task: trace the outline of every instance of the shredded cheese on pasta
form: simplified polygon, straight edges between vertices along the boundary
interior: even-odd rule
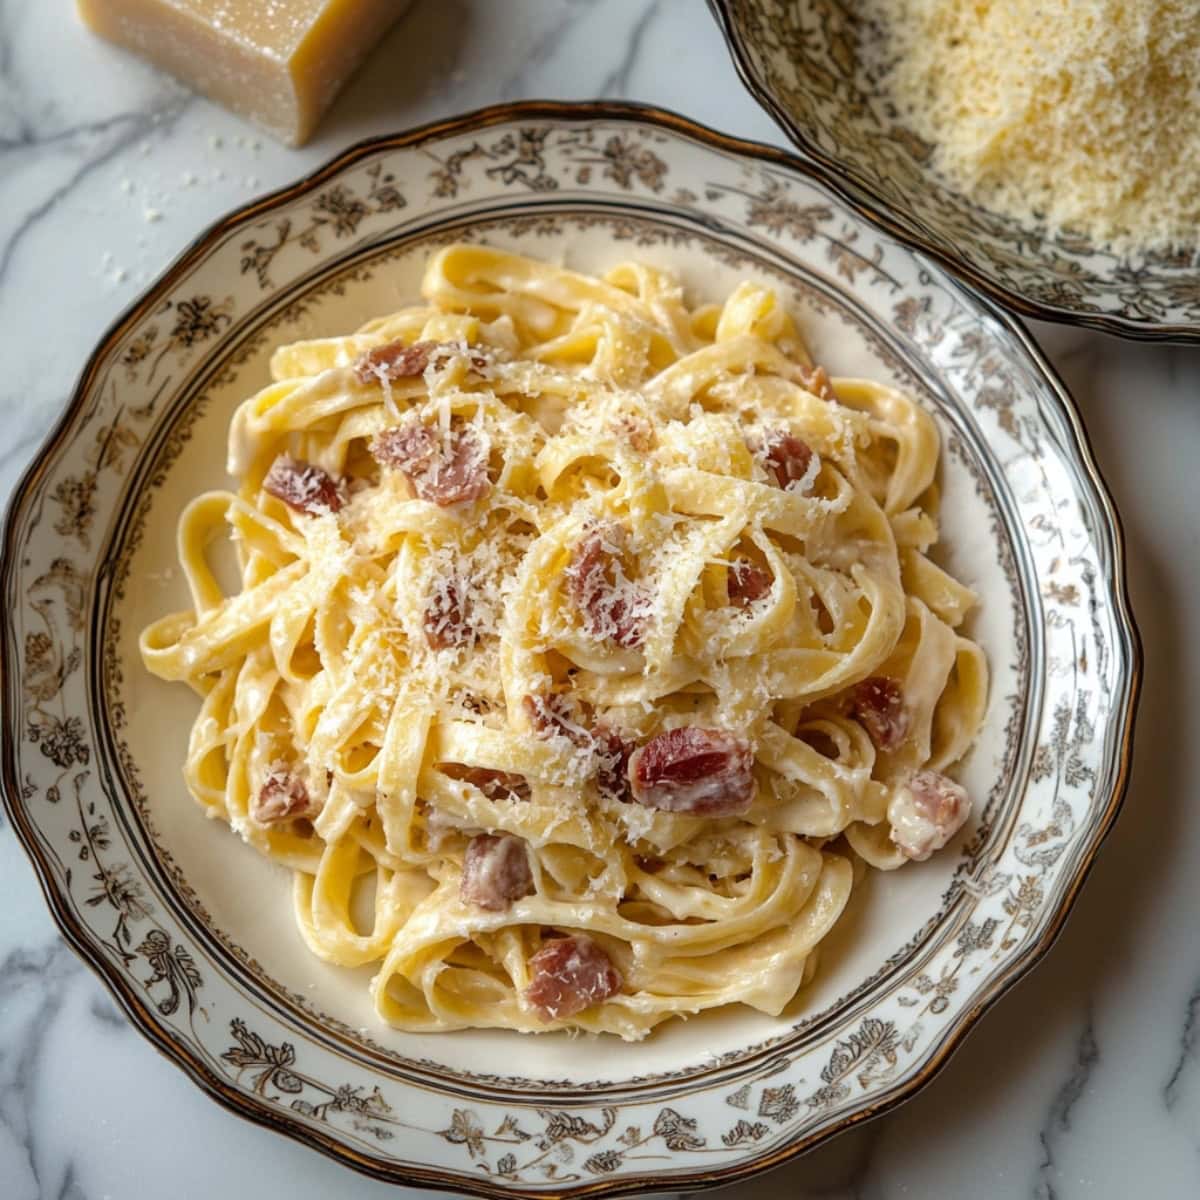
[[[815,970],[816,950],[848,900],[859,859],[886,870],[940,847],[966,819],[965,793],[940,773],[966,752],[983,718],[988,682],[983,652],[957,630],[975,597],[927,556],[936,539],[938,436],[932,419],[906,395],[868,379],[825,379],[771,290],[746,281],[720,306],[689,307],[670,273],[629,262],[596,279],[483,246],[451,245],[428,261],[419,305],[371,322],[353,335],[281,346],[271,359],[272,383],[240,406],[230,428],[230,468],[241,486],[195,497],[179,520],[179,549],[193,604],[142,632],[142,657],[158,677],[188,682],[202,697],[184,772],[196,801],[293,874],[297,925],[313,953],[334,964],[378,964],[371,990],[381,1018],[405,1030],[580,1028],[637,1039],[664,1019],[739,1002],[778,1015]],[[205,555],[217,536],[231,538],[240,560],[242,589],[226,596]]]

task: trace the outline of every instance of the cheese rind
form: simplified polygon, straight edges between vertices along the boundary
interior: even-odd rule
[[[380,37],[406,8],[397,0],[76,0],[81,18],[94,32],[169,71],[187,85],[252,120],[283,141],[296,146],[306,141],[339,90]]]

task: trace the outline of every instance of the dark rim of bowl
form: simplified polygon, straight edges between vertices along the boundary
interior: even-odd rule
[[[743,1180],[792,1160],[850,1128],[891,1110],[923,1088],[943,1067],[985,1011],[1041,961],[1057,939],[1123,803],[1128,784],[1135,720],[1143,670],[1141,640],[1129,604],[1124,531],[1078,412],[1063,382],[1020,322],[984,298],[980,303],[1016,338],[1050,386],[1069,423],[1080,469],[1094,490],[1112,539],[1114,600],[1130,666],[1128,692],[1114,784],[1091,840],[1045,933],[975,1007],[964,1013],[928,1063],[889,1095],[825,1128],[796,1138],[768,1154],[713,1170],[700,1169],[574,1184],[558,1190],[525,1187],[505,1188],[454,1170],[391,1163],[365,1153],[234,1087],[158,1024],[151,1007],[112,966],[60,896],[49,861],[24,810],[16,764],[9,687],[19,674],[16,650],[7,627],[0,636],[0,792],[15,834],[31,861],[54,921],[66,942],[96,974],[138,1031],[224,1109],[315,1149],[367,1175],[388,1182],[511,1200],[515,1198],[620,1196],[681,1189],[698,1190]],[[233,228],[313,190],[362,159],[380,151],[520,120],[625,121],[655,126],[725,152],[783,167],[833,190],[823,171],[783,150],[765,144],[733,138],[668,110],[634,103],[533,101],[491,106],[401,132],[361,140],[299,180],[236,209],[209,225],[106,331],[87,360],[70,401],[13,490],[6,515],[0,569],[0,587],[6,587],[19,566],[14,536],[17,520],[80,413],[108,346],[154,309],[180,276],[203,258],[211,243]],[[850,209],[891,233],[890,223],[880,221],[860,203],[837,192]]]
[[[859,173],[819,147],[769,90],[753,66],[737,29],[732,10],[738,0],[708,0],[708,5],[720,29],[738,75],[745,87],[803,155],[812,160],[821,181],[847,203],[911,248],[937,261],[942,267],[1005,308],[1031,318],[1090,329],[1137,341],[1189,344],[1200,343],[1200,322],[1171,323],[1135,319],[1115,314],[1087,312],[1037,301],[999,282],[987,272],[939,246],[899,217],[892,205],[881,197]]]

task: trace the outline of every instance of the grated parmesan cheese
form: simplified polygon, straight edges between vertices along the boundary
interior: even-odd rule
[[[904,124],[935,147],[933,165],[949,182],[980,204],[1023,221],[1037,220],[1122,250],[1196,244],[1200,211],[1200,8],[1194,0],[865,0],[861,16],[882,28],[884,37],[864,40],[862,50],[869,74],[880,74]]]

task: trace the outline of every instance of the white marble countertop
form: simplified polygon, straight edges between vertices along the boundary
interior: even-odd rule
[[[1185,632],[1191,591],[1200,586],[1200,349],[1155,348],[1065,329],[1036,328],[1078,400],[1127,529],[1134,606],[1145,640],[1147,676],[1127,806],[1049,959],[992,1010],[937,1079],[907,1105],[759,1181],[717,1194],[756,1198],[1031,1197],[1049,1200],[1200,1196],[1200,811],[1194,781],[1200,777],[1200,645]],[[291,180],[353,141],[489,103],[525,97],[623,97],[661,104],[735,134],[774,142],[782,138],[740,86],[703,0],[419,0],[342,98],[310,147],[288,151],[81,30],[64,0],[0,0],[0,474],[5,497],[65,401],[87,352],[109,322],[210,220],[258,193]],[[25,857],[0,820],[0,1195],[6,1200],[221,1196],[225,1198],[428,1195],[379,1185],[222,1111],[128,1027],[100,985],[58,938]]]

